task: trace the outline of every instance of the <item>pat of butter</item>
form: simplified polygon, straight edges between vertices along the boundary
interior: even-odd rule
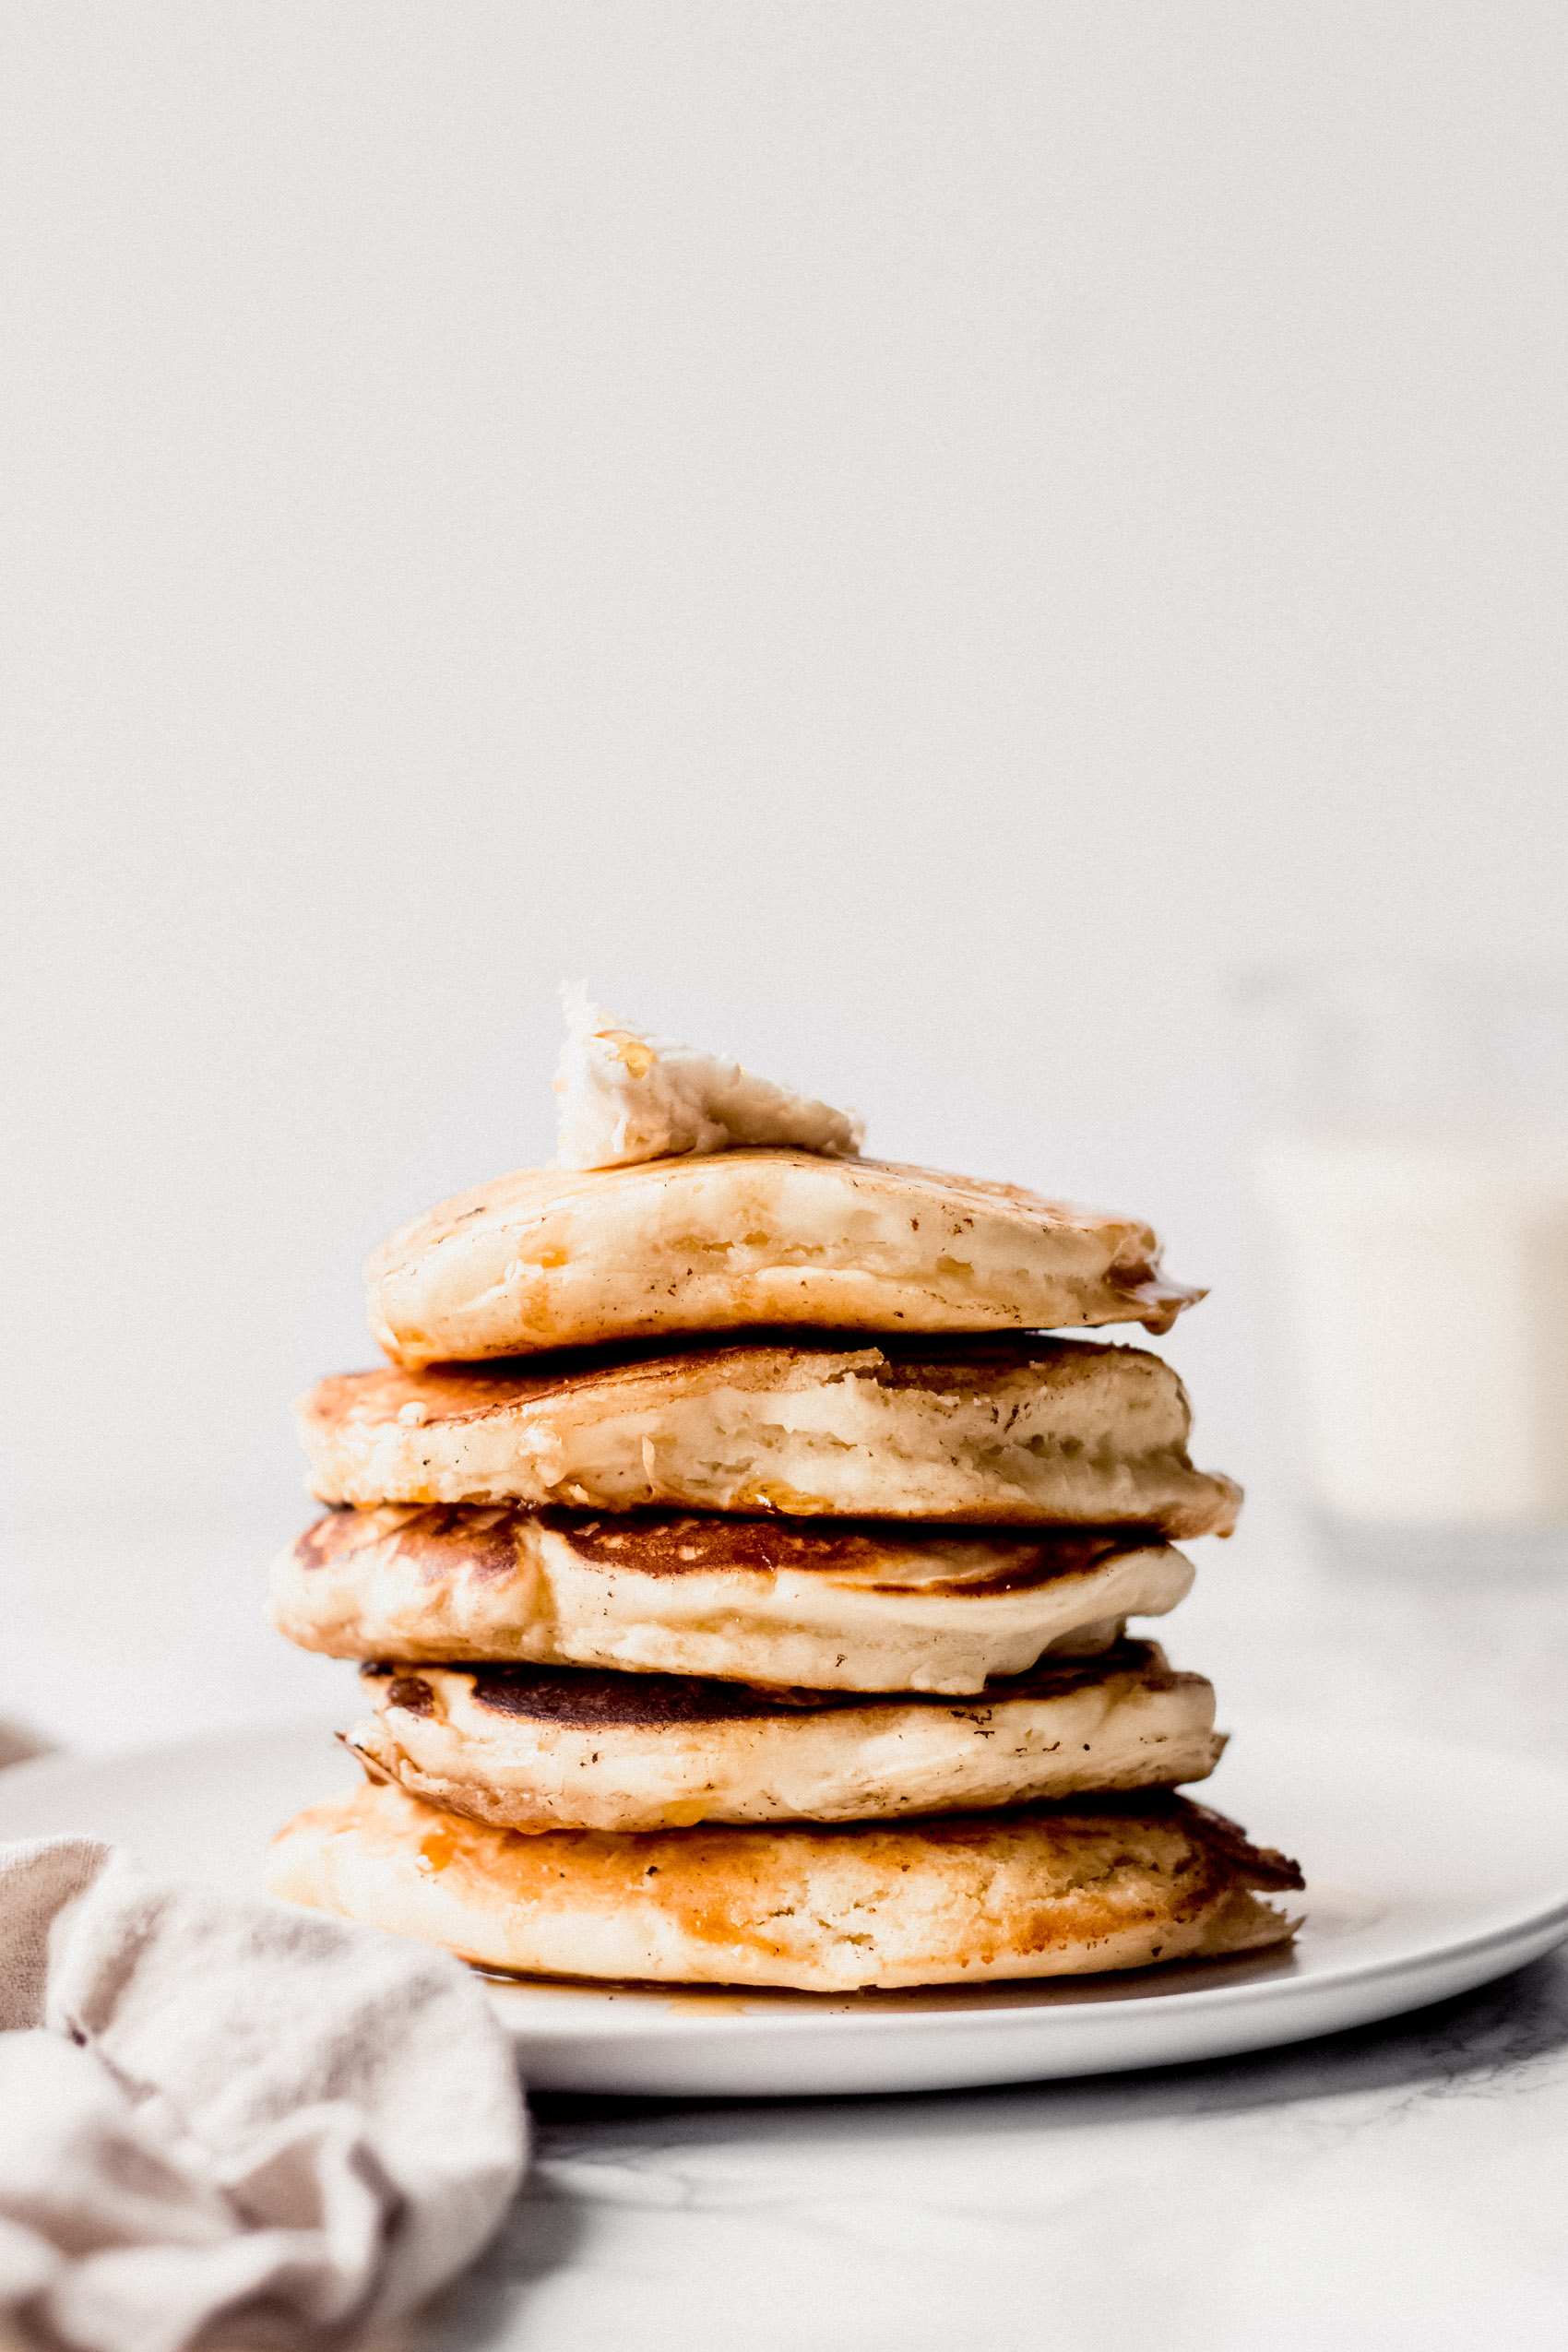
[[[670,1156],[712,1153],[741,1146],[790,1146],[836,1158],[859,1154],[864,1127],[858,1116],[750,1074],[734,1061],[629,1028],[578,990],[563,990],[568,1028],[553,1085],[561,1099],[557,1158],[562,1166],[584,1170],[623,1166]]]

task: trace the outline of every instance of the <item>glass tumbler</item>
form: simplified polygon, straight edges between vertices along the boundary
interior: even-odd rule
[[[1496,1573],[1568,1568],[1568,970],[1313,968],[1252,973],[1240,985],[1255,1085],[1254,1170],[1277,1245],[1309,1504],[1332,1556],[1360,1565]]]

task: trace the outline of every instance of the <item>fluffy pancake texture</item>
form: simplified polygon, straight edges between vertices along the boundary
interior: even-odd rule
[[[1096,1652],[1116,1636],[1126,1616],[1164,1614],[1191,1588],[1191,1562],[1146,1529],[987,1533],[872,1522],[799,1522],[664,1514],[607,1517],[517,1506],[395,1505],[331,1511],[280,1554],[273,1568],[272,1620],[292,1642],[337,1657],[403,1662],[505,1660],[709,1676],[826,1690],[978,1693],[991,1677],[1024,1672],[1046,1652]]]
[[[1172,1538],[1230,1531],[1241,1497],[1232,1480],[1194,1470],[1185,1449],[1191,1418],[1184,1389],[1168,1363],[1145,1350],[1029,1336],[858,1344],[840,1336],[764,1340],[720,1348],[579,1356],[537,1364],[366,1372],[325,1379],[295,1407],[316,1494],[327,1503],[558,1504],[610,1512],[659,1508],[1020,1525],[1146,1526]]]
[[[1158,1793],[899,1823],[778,1828],[713,1827],[626,1835],[578,1830],[519,1835],[433,1807],[387,1783],[306,1811],[275,1842],[267,1883],[274,1894],[428,1942],[490,1968],[557,1977],[789,1987],[827,1992],[1093,1972],[1253,1949],[1287,1940],[1295,1922],[1258,1895],[1301,1886],[1300,1871],[1282,1856],[1251,1847],[1235,1824],[1185,1800]]]
[[[1173,1673],[1157,1645],[1124,1642],[1096,1659],[1054,1662],[959,1705],[932,1696],[759,1693],[742,1684],[689,1678],[519,1667],[363,1669],[376,1715],[347,1736],[367,1769],[440,1806],[502,1829],[639,1832],[715,1823],[882,1819],[1200,1780],[1214,1768],[1224,1742],[1214,1731],[1214,1690],[1201,1676]]]
[[[1158,1237],[1143,1221],[1048,1200],[1018,1187],[897,1164],[781,1149],[739,1149],[600,1170],[522,1169],[455,1197],[391,1235],[366,1263],[370,1330],[393,1360],[408,1366],[484,1360],[611,1341],[764,1326],[926,1333],[1075,1327],[1136,1321],[1160,1332],[1203,1293],[1162,1278]]]

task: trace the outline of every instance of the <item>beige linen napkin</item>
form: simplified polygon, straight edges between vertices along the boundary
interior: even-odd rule
[[[116,1850],[83,1837],[0,1845],[0,2332],[78,2352],[177,2352],[185,2346],[303,2346],[328,2343],[407,2310],[470,2260],[492,2234],[521,2177],[527,2127],[511,2049],[477,1982],[449,1956],[322,1915],[153,1879]]]

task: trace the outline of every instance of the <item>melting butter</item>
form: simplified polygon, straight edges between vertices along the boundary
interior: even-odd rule
[[[619,1167],[666,1157],[708,1154],[741,1146],[788,1146],[837,1158],[859,1154],[864,1135],[860,1117],[752,1074],[733,1060],[628,1028],[580,990],[563,990],[568,1028],[553,1086],[561,1099],[557,1158],[562,1166],[584,1170]]]

